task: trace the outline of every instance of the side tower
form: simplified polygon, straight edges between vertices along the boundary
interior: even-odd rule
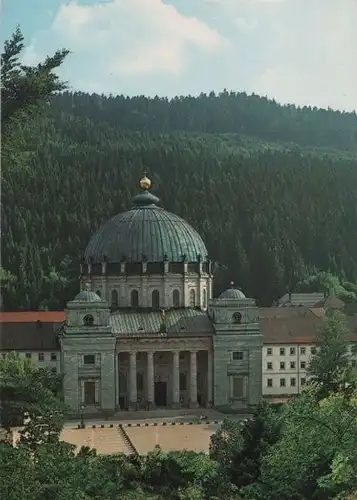
[[[67,303],[66,320],[60,335],[61,353],[61,371],[64,375],[63,387],[64,401],[74,413],[80,412],[95,413],[100,410],[115,411],[116,376],[115,355],[116,338],[112,333],[112,329],[109,322],[110,312],[107,302],[102,300],[97,294],[87,289],[81,291],[74,300]]]
[[[247,409],[255,406],[259,403],[262,393],[262,338],[258,321],[258,310],[254,299],[246,298],[244,294],[231,283],[231,288],[222,293],[219,298],[209,301],[208,311],[214,326],[215,333],[213,339],[214,367],[213,375],[214,381],[214,404],[217,409]]]

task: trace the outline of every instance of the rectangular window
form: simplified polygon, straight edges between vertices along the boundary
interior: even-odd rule
[[[241,351],[237,351],[239,352],[233,352],[233,359],[234,361],[243,360],[244,356],[243,352]]]
[[[285,356],[285,349],[286,348],[282,347],[280,349],[280,356]]]
[[[270,356],[273,354],[273,349],[271,348],[267,348],[267,355]]]
[[[311,347],[311,354],[314,355],[316,354],[316,347]]]
[[[295,347],[290,347],[290,355],[295,355],[296,354],[296,350]]]
[[[285,370],[285,362],[280,362],[280,370]]]
[[[291,387],[295,387],[296,385],[296,380],[293,376],[291,379],[290,377],[290,385]]]
[[[285,378],[281,378],[280,381],[280,387],[285,387],[286,385],[286,383]]]
[[[38,352],[38,360],[39,362],[43,362],[44,360],[44,353],[40,352],[39,354]]]
[[[295,362],[290,362],[290,369],[296,369],[296,362],[294,361]]]
[[[301,361],[300,365],[301,369],[306,369],[306,362],[305,361]]]
[[[25,354],[25,355],[27,359],[31,359],[32,358],[32,354],[28,352]]]
[[[268,370],[272,370],[273,368],[273,363],[272,362],[268,362],[267,364],[267,368]]]
[[[306,353],[306,348],[304,347],[300,347],[300,353],[301,355],[305,355]]]
[[[273,387],[273,379],[269,378],[268,380],[267,378],[267,387]]]
[[[244,395],[244,381],[243,377],[233,377],[233,398],[242,398]]]
[[[187,384],[186,373],[180,373],[180,378],[179,383],[180,387],[180,391],[185,391],[187,388]]]
[[[57,368],[56,367],[52,367],[51,370],[53,373],[57,373]]]
[[[56,361],[57,359],[57,354],[55,353],[51,353],[51,361]]]
[[[353,344],[351,346],[351,354],[353,355],[357,355],[357,343]]]
[[[84,404],[87,405],[95,405],[96,401],[95,400],[96,393],[95,386],[95,382],[93,381],[84,381]]]
[[[302,387],[304,384],[305,386],[306,380],[305,378],[301,378],[301,383]]]
[[[88,354],[83,356],[83,361],[84,365],[94,365],[95,363],[95,355],[93,354]]]

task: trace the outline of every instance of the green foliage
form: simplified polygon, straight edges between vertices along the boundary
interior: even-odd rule
[[[344,394],[332,394],[317,403],[314,389],[305,391],[290,404],[286,408],[281,438],[268,452],[263,459],[261,474],[262,490],[267,500],[329,499],[335,498],[337,494],[355,488],[357,475],[356,460],[357,439],[356,398],[346,399]]]
[[[274,149],[281,149],[281,144],[286,142],[295,153],[300,151],[299,146],[311,146],[317,148],[324,148],[357,152],[357,114],[305,107],[300,109],[293,105],[281,106],[274,101],[257,95],[225,90],[217,95],[213,91],[208,95],[201,93],[200,97],[186,96],[178,96],[171,99],[155,97],[149,98],[142,96],[131,98],[122,95],[105,97],[95,94],[90,95],[79,92],[74,94],[66,93],[56,98],[55,103],[61,111],[69,112],[82,119],[97,120],[116,128],[161,134],[182,132],[203,135],[208,141],[212,141],[210,134],[222,134],[226,143],[235,146],[245,147],[250,151],[254,138],[281,143]],[[264,143],[264,149],[271,149],[272,145]]]
[[[1,115],[2,137],[2,172],[9,170],[13,172],[16,168],[25,167],[30,158],[23,131],[26,126],[34,126],[33,117],[40,111],[44,104],[49,103],[49,99],[58,92],[64,90],[67,86],[54,72],[63,62],[69,52],[65,49],[59,50],[51,57],[47,57],[44,61],[35,66],[28,66],[21,63],[20,57],[24,47],[24,37],[18,26],[11,38],[4,43],[4,50],[1,55],[2,72],[1,77]]]
[[[357,301],[357,284],[351,283],[345,280],[343,280],[329,272],[321,272],[309,276],[296,284],[296,291],[312,293],[313,292],[334,293],[337,297],[346,302],[350,302]]]
[[[311,381],[318,386],[317,394],[319,398],[323,398],[331,393],[342,392],[350,392],[356,389],[357,383],[356,375],[351,367],[346,339],[349,331],[345,316],[341,313],[336,311],[330,313],[325,317],[321,328],[318,335],[318,351],[312,358],[308,368],[308,375],[311,376]]]
[[[279,436],[281,416],[264,402],[262,402],[255,412],[252,419],[242,422],[226,419],[220,429],[211,437],[210,452],[210,457],[220,464],[222,475],[227,475],[230,482],[235,485],[241,490],[257,482],[260,476],[260,468],[263,455],[267,448],[276,442]]]
[[[53,71],[59,67],[70,52],[64,49],[56,51],[54,56],[46,58],[44,62],[40,63],[36,66],[27,66],[20,63],[20,55],[24,47],[24,37],[19,27],[17,27],[10,40],[6,40],[4,46],[4,50],[1,56],[2,71],[1,86],[1,103],[2,107],[1,120],[2,125],[5,129],[9,126],[12,119],[21,113],[24,116],[33,114],[35,108],[58,92],[64,90],[66,86]]]
[[[57,397],[61,384],[61,378],[49,370],[37,370],[29,359],[21,358],[17,353],[10,353],[0,359],[0,383],[1,405],[1,420],[2,426],[8,428],[15,425],[22,425],[25,413],[30,417],[30,425],[29,432],[33,434],[36,433],[39,438],[41,434],[39,427],[46,426],[50,440],[53,433],[58,436],[61,426],[63,408]]]

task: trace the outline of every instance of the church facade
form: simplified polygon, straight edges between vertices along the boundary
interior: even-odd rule
[[[186,221],[160,207],[158,199],[150,191],[151,181],[144,175],[140,182],[141,191],[134,199],[131,209],[112,218],[93,235],[87,247],[81,269],[80,285],[82,291],[67,304],[66,320],[60,330],[60,365],[64,378],[63,386],[65,403],[75,412],[80,410],[92,413],[103,411],[111,412],[128,409],[196,407],[200,406],[227,409],[251,408],[258,404],[262,394],[262,339],[255,302],[232,285],[217,299],[212,298],[212,266],[205,246],[200,236]]]

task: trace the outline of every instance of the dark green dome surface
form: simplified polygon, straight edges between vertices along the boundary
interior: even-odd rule
[[[134,207],[128,211],[118,214],[107,222],[92,236],[86,249],[84,257],[86,262],[99,263],[105,259],[109,262],[118,263],[122,261],[133,262],[160,262],[164,260],[171,262],[180,262],[185,259],[189,262],[196,262],[200,257],[203,261],[207,261],[207,249],[198,232],[180,217],[157,206],[158,199],[147,191],[134,197]]]

